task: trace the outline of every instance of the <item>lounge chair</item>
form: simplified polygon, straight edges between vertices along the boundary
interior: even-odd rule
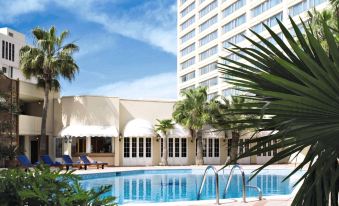
[[[64,155],[62,156],[64,163],[65,167],[66,165],[66,170],[70,169],[69,168],[69,166],[76,167],[78,167],[80,170],[83,166],[86,171],[87,169],[88,164],[78,162],[76,163],[75,164],[69,155]]]
[[[65,165],[66,167],[67,169],[67,165],[63,164],[60,164],[62,163],[55,161],[57,162],[53,162],[49,155],[44,155],[40,156],[40,157],[43,163],[51,167],[59,167],[61,170]]]
[[[21,167],[25,169],[26,172],[29,169],[27,168],[34,167],[35,167],[37,163],[33,164],[30,161],[27,157],[26,155],[19,155],[18,154],[17,159],[19,162]]]
[[[81,155],[80,158],[84,163],[89,165],[93,165],[97,166],[97,169],[99,169],[100,165],[103,170],[104,168],[105,167],[103,166],[108,165],[108,163],[102,162],[92,161],[94,160],[90,161],[92,160],[86,155]]]

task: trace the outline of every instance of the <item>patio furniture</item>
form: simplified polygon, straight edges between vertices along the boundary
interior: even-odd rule
[[[40,157],[43,163],[51,167],[60,167],[58,168],[63,169],[64,166],[68,167],[67,166],[66,164],[60,164],[62,163],[55,161],[57,162],[53,162],[53,161],[49,155],[41,155]]]
[[[36,162],[35,164],[32,164],[26,155],[19,155],[17,156],[17,160],[18,160],[21,167],[25,169],[26,172],[29,169],[27,168],[34,167],[36,166]]]
[[[105,167],[103,166],[108,165],[108,163],[102,162],[100,162],[94,161],[86,155],[81,155],[80,158],[84,163],[89,165],[93,165],[97,166],[97,169],[99,169],[100,165],[103,170],[104,168]]]
[[[66,165],[66,170],[68,170],[70,166],[74,167],[78,167],[76,168],[81,169],[83,166],[86,171],[87,169],[88,164],[77,162],[75,164],[69,155],[64,155],[62,156],[64,163],[65,167]]]

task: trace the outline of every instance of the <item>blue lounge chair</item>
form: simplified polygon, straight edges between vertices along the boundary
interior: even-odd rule
[[[62,167],[67,165],[62,164],[59,162],[53,162],[49,155],[44,155],[40,156],[40,157],[43,163],[51,167],[59,167],[60,169],[64,168]]]
[[[64,163],[65,167],[66,165],[66,170],[70,169],[69,168],[69,166],[76,167],[78,167],[80,170],[83,166],[86,171],[87,169],[88,164],[82,163],[74,163],[73,161],[69,155],[64,155],[62,156]]]
[[[19,162],[21,167],[25,168],[25,171],[27,171],[29,167],[33,167],[36,166],[37,163],[33,164],[31,163],[29,159],[28,159],[26,155],[19,155],[18,154],[17,159]]]
[[[103,166],[108,165],[108,163],[102,162],[92,162],[88,159],[87,155],[81,155],[80,158],[84,163],[88,165],[92,165],[97,166],[97,169],[99,169],[100,165],[103,170],[104,168],[105,167]]]

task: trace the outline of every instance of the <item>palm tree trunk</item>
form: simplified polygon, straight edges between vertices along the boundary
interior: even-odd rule
[[[42,113],[41,131],[40,144],[39,151],[39,155],[42,155],[47,154],[47,140],[46,131],[47,117],[49,100],[50,84],[46,82],[44,90],[44,99]]]
[[[239,140],[240,136],[238,132],[234,131],[232,131],[231,149],[230,156],[230,161],[234,161],[237,158],[238,154],[238,148]],[[234,163],[236,163],[235,161]]]
[[[202,135],[197,136],[197,132],[198,131],[194,130],[195,140],[196,138],[197,149],[196,162],[195,160],[196,165],[202,165],[204,164],[203,157],[203,148],[202,139]]]
[[[168,156],[167,158],[168,152],[167,153],[168,143],[168,139],[167,134],[165,134],[163,140],[163,152],[161,160],[161,165],[163,166],[167,166],[168,164]]]

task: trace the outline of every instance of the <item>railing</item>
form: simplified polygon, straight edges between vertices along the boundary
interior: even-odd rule
[[[243,202],[246,202],[246,188],[252,188],[257,190],[259,200],[262,200],[262,192],[260,188],[256,186],[248,185],[246,185],[245,176],[245,174],[243,168],[238,164],[237,164],[233,166],[230,172],[223,194],[223,198],[226,198],[226,195],[232,179],[233,175],[235,169],[239,169],[241,173],[242,179],[242,196]],[[197,198],[199,200],[201,196],[202,191],[206,180],[206,176],[209,169],[212,169],[214,172],[215,177],[216,195],[216,204],[220,205],[219,182],[219,176],[218,174],[221,170],[224,171],[224,168],[217,170],[214,166],[210,165],[205,169],[205,170],[201,184],[199,190]]]
[[[210,165],[205,169],[205,170],[202,181],[200,187],[197,198],[198,200],[200,199],[204,184],[206,180],[206,176],[209,169],[212,169],[214,172],[215,176],[216,196],[216,204],[220,205],[219,200],[220,198],[219,197],[220,193],[219,195],[219,178],[217,169],[214,166]]]
[[[235,164],[232,168],[230,172],[230,174],[228,178],[226,186],[223,193],[223,198],[226,198],[228,187],[229,189],[230,183],[231,181],[233,176],[234,170],[238,168],[240,170],[242,179],[242,196],[243,202],[246,202],[246,188],[253,188],[257,190],[258,192],[258,199],[261,200],[262,200],[262,192],[260,188],[256,186],[248,185],[246,185],[245,176],[244,170],[243,169],[239,164]],[[220,170],[224,170],[224,167],[223,169]],[[218,173],[220,171],[219,169]]]

